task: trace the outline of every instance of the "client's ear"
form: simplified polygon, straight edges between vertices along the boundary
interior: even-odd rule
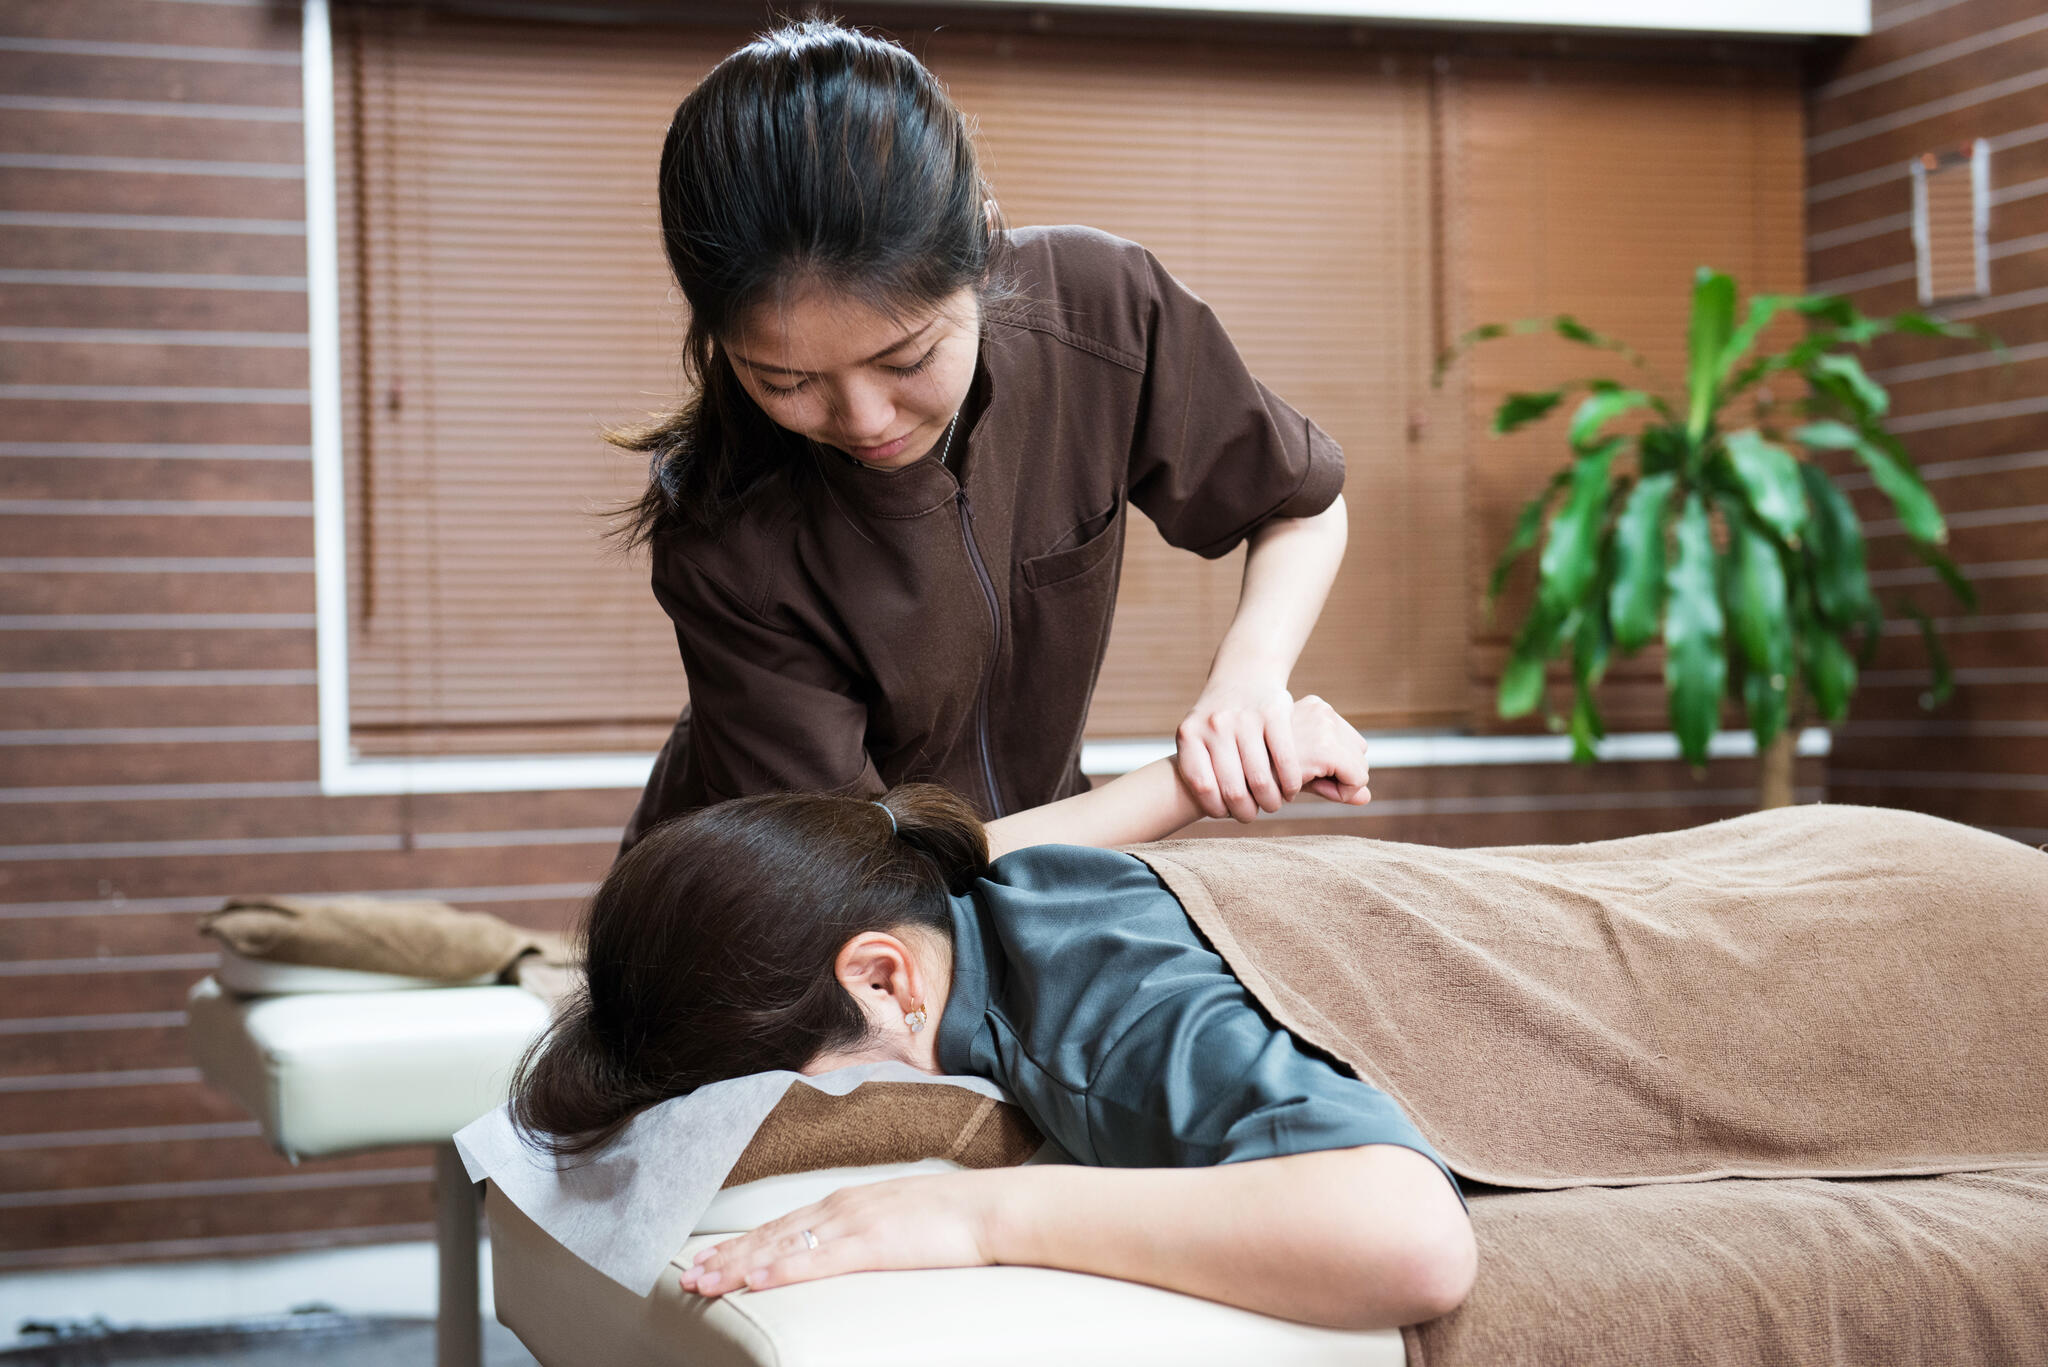
[[[904,941],[885,932],[868,931],[854,937],[843,946],[834,960],[834,975],[878,1028],[902,1030],[904,1017],[925,1004],[925,982],[917,958]]]

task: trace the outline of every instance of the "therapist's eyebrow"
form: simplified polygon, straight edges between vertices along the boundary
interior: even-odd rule
[[[940,322],[943,315],[934,317],[921,327],[855,364],[865,365],[874,363],[919,339]],[[757,362],[730,352],[731,358],[753,369],[794,375],[807,373],[794,369]]]

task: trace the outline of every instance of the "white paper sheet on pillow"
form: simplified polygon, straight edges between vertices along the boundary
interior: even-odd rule
[[[512,1126],[508,1105],[502,1105],[457,1133],[453,1138],[472,1181],[489,1180],[546,1233],[602,1273],[643,1297],[655,1287],[672,1255],[698,1226],[752,1137],[791,1085],[806,1085],[839,1097],[868,1081],[954,1084],[998,1100],[1008,1099],[993,1083],[978,1077],[937,1077],[895,1062],[861,1065],[812,1076],[782,1070],[727,1080],[653,1107],[634,1118],[616,1139],[590,1158],[559,1160],[525,1142]]]

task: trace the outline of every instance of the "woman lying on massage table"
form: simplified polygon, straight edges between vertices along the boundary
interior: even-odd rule
[[[937,1075],[977,1074],[998,1083],[1075,1162],[914,1177],[850,1188],[700,1254],[682,1286],[709,1296],[862,1270],[1026,1263],[1136,1280],[1291,1319],[1344,1328],[1392,1327],[1444,1315],[1465,1297],[1476,1270],[1472,1232],[1449,1171],[1393,1101],[1272,1025],[1150,869],[1133,857],[1097,847],[1157,840],[1202,815],[1169,761],[1159,761],[1093,791],[982,825],[965,803],[936,786],[901,786],[879,801],[809,793],[736,799],[662,824],[620,859],[593,900],[588,919],[588,998],[578,1001],[523,1070],[512,1100],[517,1123],[559,1154],[590,1153],[647,1107],[723,1079],[780,1068],[813,1074],[871,1061],[897,1060]],[[1364,742],[1331,708],[1312,696],[1293,704],[1293,730],[1308,790],[1348,803],[1367,799]]]

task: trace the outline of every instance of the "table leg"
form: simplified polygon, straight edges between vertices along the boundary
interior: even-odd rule
[[[438,1261],[438,1311],[435,1340],[435,1367],[481,1367],[481,1320],[479,1274],[479,1197],[452,1142],[436,1145],[434,1173]]]

